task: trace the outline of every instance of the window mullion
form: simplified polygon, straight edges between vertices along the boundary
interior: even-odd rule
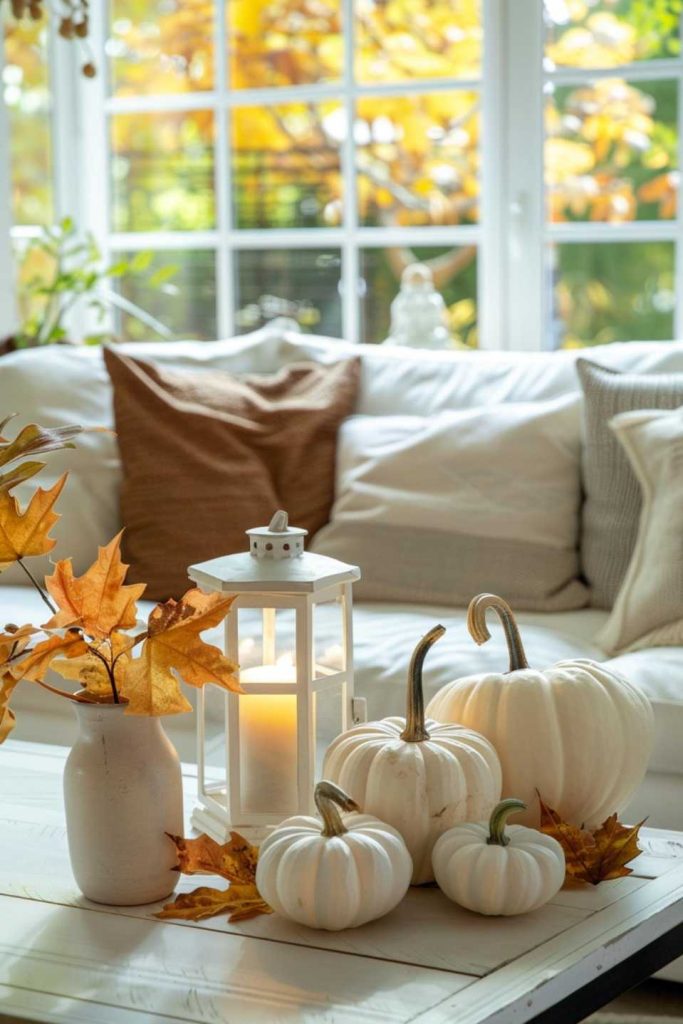
[[[503,144],[500,177],[500,256],[503,285],[501,307],[504,319],[501,338],[502,348],[537,350],[544,348],[546,304],[545,281],[543,142],[543,21],[541,0],[516,0],[515,4],[496,4],[503,34],[504,58],[504,75],[501,107]]]
[[[11,201],[12,197],[9,134],[9,121],[5,105],[0,96],[0,340],[14,331],[17,321],[17,314],[14,285],[13,258],[11,244],[11,228],[12,218]],[[4,63],[4,36],[0,30],[0,84]]]
[[[343,212],[344,240],[342,250],[341,296],[342,300],[342,335],[347,341],[356,342],[360,340],[359,279],[360,265],[357,234],[358,222],[357,189],[356,185],[354,125],[355,119],[355,100],[353,92],[354,76],[354,0],[343,0],[344,52],[343,80],[344,90],[344,107],[346,119],[346,134],[340,154],[343,197]]]
[[[214,41],[215,53],[215,94],[218,98],[214,108],[215,129],[214,170],[218,240],[215,271],[216,275],[217,317],[218,336],[222,338],[235,334],[236,293],[236,257],[234,249],[230,242],[230,235],[233,224],[232,165],[230,141],[232,113],[224,101],[229,88],[228,73],[228,45],[226,0],[216,0]]]
[[[70,210],[80,230],[86,229],[93,234],[105,261],[110,259],[109,237],[111,226],[110,179],[111,169],[110,134],[110,118],[104,113],[107,90],[108,70],[105,44],[109,3],[102,3],[91,6],[89,35],[97,72],[94,78],[88,79],[81,74],[78,56],[72,43],[59,42],[59,49],[63,51],[62,62],[70,61],[71,79],[63,70],[64,88],[73,88],[75,113],[69,123],[71,153],[67,144],[64,153],[64,173],[70,168],[76,194],[70,196]],[[116,322],[113,311],[110,307],[102,321],[84,317],[84,322],[78,326],[81,330],[114,331]],[[74,167],[81,169],[81,173],[74,174]]]
[[[503,210],[503,180],[505,169],[505,121],[502,112],[504,90],[505,50],[499,0],[484,0],[482,9],[484,42],[481,93],[482,110],[481,157],[482,174],[481,193],[481,240],[478,262],[477,296],[479,347],[487,349],[506,347],[506,320],[504,307],[505,279],[502,214]]]

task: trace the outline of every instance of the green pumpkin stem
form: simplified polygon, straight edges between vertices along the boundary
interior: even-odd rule
[[[322,780],[315,786],[314,797],[315,803],[323,822],[322,836],[327,837],[341,836],[348,831],[341,818],[339,807],[346,811],[355,811],[359,810],[357,803],[345,792],[339,787],[330,781]]]
[[[401,739],[407,742],[420,742],[430,738],[425,726],[424,697],[422,683],[422,668],[426,655],[435,642],[443,636],[446,630],[442,625],[437,625],[430,630],[418,643],[413,653],[409,669],[407,695],[406,727],[401,734]]]
[[[512,610],[505,600],[496,595],[485,593],[473,598],[469,605],[467,619],[467,626],[471,636],[478,645],[482,645],[490,639],[491,635],[486,624],[486,612],[490,607],[496,612],[502,624],[509,654],[509,666],[508,673],[529,668],[519,630]]]
[[[487,840],[488,845],[508,846],[510,839],[505,833],[505,825],[509,816],[526,809],[526,804],[521,800],[514,798],[509,798],[500,802],[492,811],[489,821],[489,836]]]

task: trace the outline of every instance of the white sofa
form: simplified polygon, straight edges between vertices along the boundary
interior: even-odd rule
[[[345,355],[361,355],[362,381],[357,412],[374,416],[417,412],[421,415],[515,401],[540,401],[580,390],[575,368],[576,353],[435,352],[362,346],[300,335],[287,324],[278,324],[242,338],[210,343],[186,342],[125,346],[133,355],[175,366],[220,367],[233,372],[273,372],[283,364],[310,358],[328,362]],[[370,717],[402,712],[405,674],[413,644],[434,623],[441,620],[449,632],[430,656],[424,679],[429,696],[453,677],[505,664],[502,638],[496,629],[494,642],[478,650],[466,634],[463,608],[356,602],[354,616],[357,693],[368,698]],[[14,354],[0,360],[0,414],[19,411],[22,422],[34,420],[48,425],[76,421],[88,426],[113,426],[111,390],[99,349],[52,348]],[[683,829],[683,648],[664,648],[632,652],[610,662],[647,693],[654,707],[657,735],[648,775],[626,814],[631,819],[647,816],[651,825]],[[117,495],[120,471],[115,438],[107,433],[84,434],[78,451],[52,455],[41,482],[46,487],[67,467],[73,476],[59,503],[65,522],[57,529],[59,557],[73,555],[77,571],[94,558],[97,542],[105,542],[120,528]],[[609,613],[590,608],[562,613],[520,613],[529,663],[541,667],[561,658],[576,656],[606,659],[594,639]],[[45,742],[69,743],[76,729],[70,706],[25,683],[12,703],[19,718],[14,737]],[[648,372],[683,371],[683,342],[617,344],[596,349],[591,356],[606,366]],[[44,611],[32,588],[19,585],[15,569],[0,580],[0,622],[42,621]],[[168,729],[184,759],[193,758],[193,715],[169,720]]]

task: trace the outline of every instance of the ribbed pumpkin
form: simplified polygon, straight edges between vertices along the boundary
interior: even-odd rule
[[[468,611],[468,630],[478,645],[491,638],[485,619],[487,609],[494,609],[503,625],[509,653],[509,671],[463,677],[442,688],[428,705],[428,715],[444,723],[460,723],[483,734],[496,748],[503,767],[503,796],[518,797],[529,806],[521,818],[524,824],[539,825],[538,794],[566,820],[576,824],[597,825],[613,812],[621,810],[644,777],[653,739],[653,714],[647,697],[605,665],[586,659],[564,660],[540,672],[529,667],[512,610],[502,598],[486,593],[473,598]]]
[[[534,829],[515,824],[505,829],[507,817],[526,809],[524,802],[511,798],[501,802],[494,810],[488,822],[466,823],[456,826],[439,838],[432,852],[436,882],[448,898],[461,906],[480,914],[510,916],[530,912],[545,904],[557,894],[565,879],[565,855],[558,841]]]
[[[348,795],[326,779],[316,785],[315,800],[322,821],[314,817],[298,816],[287,819],[270,834],[261,845],[256,875],[257,890],[275,912],[311,928],[338,930],[356,927],[389,913],[402,899],[409,888],[412,863],[403,839],[392,827],[367,814],[353,813],[342,818],[338,809],[357,812],[358,808]]]
[[[393,717],[357,726],[336,738],[326,753],[323,775],[345,789],[363,809],[391,825],[401,833],[413,860],[413,885],[433,880],[431,853],[436,838],[459,821],[487,818],[499,798],[501,783],[500,765],[494,749],[482,736],[460,725],[443,725],[425,719],[422,685],[422,666],[428,650],[445,632],[444,626],[436,626],[420,640],[413,654],[409,671],[406,718]]]

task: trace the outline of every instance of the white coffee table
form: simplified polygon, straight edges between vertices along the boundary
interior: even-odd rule
[[[647,829],[643,837],[647,852],[636,861],[634,875],[610,883],[562,892],[547,906],[530,916],[490,920],[458,909],[435,888],[414,890],[390,916],[360,929],[339,933],[313,932],[270,915],[231,926],[221,917],[200,924],[158,921],[151,915],[156,908],[105,908],[80,898],[69,869],[60,786],[65,749],[9,741],[0,750],[0,1018],[96,1024],[138,1024],[154,1022],[325,1022],[350,1021],[478,1024],[576,1021],[683,953],[683,835]],[[193,767],[186,768],[186,811],[191,810],[196,783]],[[205,882],[194,877],[180,880],[183,891]]]

